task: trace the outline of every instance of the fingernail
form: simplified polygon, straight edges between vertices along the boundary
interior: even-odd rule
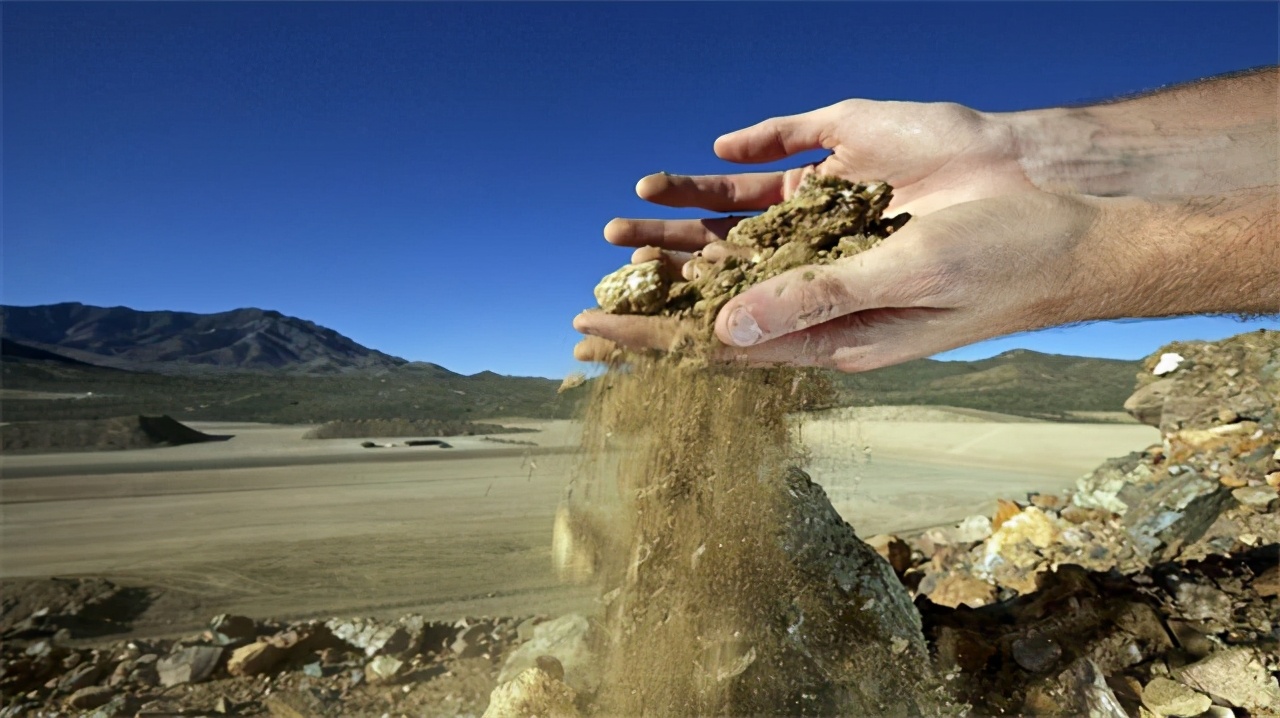
[[[747,309],[739,307],[730,314],[728,321],[728,328],[731,339],[736,346],[750,346],[759,342],[764,335],[758,325]]]

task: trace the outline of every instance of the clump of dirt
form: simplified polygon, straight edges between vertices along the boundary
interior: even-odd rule
[[[117,450],[151,448],[223,440],[231,437],[204,434],[167,416],[135,416],[88,420],[17,422],[0,426],[0,448],[6,453],[38,453]]]
[[[606,313],[660,315],[696,320],[706,335],[723,305],[748,287],[799,266],[828,263],[866,251],[882,241],[910,220],[906,213],[889,218],[882,216],[892,197],[892,188],[884,182],[853,183],[839,178],[812,174],[804,180],[792,198],[737,224],[714,250],[697,253],[677,278],[661,260],[629,265],[605,277],[594,291],[597,300]]]
[[[476,435],[526,432],[532,430],[506,427],[495,424],[427,419],[412,420],[408,419],[384,420],[340,420],[330,421],[303,434],[305,439],[324,439],[425,436],[471,436]]]
[[[815,374],[785,368],[745,369],[682,360],[709,349],[711,321],[725,302],[746,287],[799,265],[833,261],[874,246],[906,220],[881,218],[891,194],[885,183],[856,184],[815,176],[807,179],[794,198],[736,226],[715,260],[695,256],[682,281],[668,276],[662,262],[629,266],[606,278],[595,293],[605,311],[673,316],[701,321],[702,341],[686,345],[681,356],[630,357],[597,380],[585,423],[582,462],[557,523],[556,560],[565,572],[597,578],[602,586],[606,633],[604,676],[588,710],[604,715],[794,715],[935,713],[944,702],[933,687],[919,617],[888,564],[854,536],[817,487],[796,466],[801,459],[787,415],[812,404],[824,391]]]

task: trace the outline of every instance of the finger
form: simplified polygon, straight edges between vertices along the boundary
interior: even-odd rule
[[[722,212],[762,210],[785,199],[785,189],[798,183],[797,179],[788,180],[788,173],[796,176],[801,170],[789,170],[784,172],[750,173],[727,175],[683,176],[663,173],[646,176],[635,186],[638,196],[653,203],[674,207],[693,207]]]
[[[735,361],[755,365],[775,365],[782,364],[830,368],[848,372],[866,371],[936,354],[968,342],[955,342],[959,310],[910,307],[872,309],[842,316],[820,325],[782,336],[752,347],[727,348],[725,355]]]
[[[577,343],[574,348],[574,358],[579,361],[588,362],[611,362],[617,357],[620,350],[616,343],[602,337],[588,336]]]
[[[671,316],[618,315],[598,310],[588,310],[573,318],[573,328],[594,337],[601,337],[628,349],[660,349],[667,352],[689,329],[689,325]]]
[[[683,265],[681,271],[681,277],[687,281],[695,281],[710,272],[718,272],[723,269],[722,265],[728,258],[748,259],[754,252],[752,248],[734,245],[724,241],[718,241],[710,244],[701,252],[692,256],[690,260]]]
[[[675,279],[681,276],[681,269],[696,255],[688,252],[669,251],[656,247],[643,247],[634,251],[631,256],[630,264],[639,264],[655,260],[661,261],[663,270],[669,279]]]
[[[910,222],[889,241],[861,254],[831,264],[799,267],[747,289],[724,306],[717,317],[716,332],[721,341],[731,346],[751,346],[852,313],[876,308],[929,306],[928,302],[946,281],[945,271],[931,268],[927,254],[914,245]]]
[[[691,252],[700,250],[709,243],[724,239],[732,228],[745,218],[741,217],[723,217],[698,220],[655,220],[615,218],[605,226],[604,233],[605,239],[612,244],[630,247],[642,247],[651,246],[671,250]]]
[[[758,163],[774,161],[808,150],[828,147],[825,140],[831,129],[832,108],[828,107],[801,114],[769,119],[747,128],[723,135],[715,141],[714,150],[717,156],[728,161],[746,163]]]

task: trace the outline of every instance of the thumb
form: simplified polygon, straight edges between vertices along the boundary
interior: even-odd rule
[[[830,131],[831,107],[800,114],[769,119],[747,128],[723,135],[715,141],[714,150],[718,157],[729,161],[744,163],[760,163],[778,160],[811,149],[827,148],[824,140]]]
[[[742,347],[755,345],[853,313],[871,309],[921,306],[920,295],[927,293],[930,282],[919,279],[929,274],[915,270],[919,258],[901,247],[910,245],[899,240],[905,229],[896,234],[891,246],[882,245],[860,254],[831,264],[798,267],[752,287],[726,303],[716,318],[715,333],[726,345]]]

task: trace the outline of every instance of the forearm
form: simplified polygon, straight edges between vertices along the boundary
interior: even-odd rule
[[[1165,196],[1210,195],[1262,186],[1275,186],[1280,169],[1277,162],[1277,106],[1280,70],[1269,69],[1178,86],[1146,96],[1088,107],[1047,109],[991,116],[1009,125],[1016,140],[1019,163],[1033,185],[1047,191],[1108,196]]]
[[[1169,316],[1191,314],[1280,314],[1280,199],[1274,186],[1233,192],[1213,197],[1170,199],[1098,199],[1099,211],[1088,241],[1079,244],[1073,273],[1080,289],[1070,320]]]

